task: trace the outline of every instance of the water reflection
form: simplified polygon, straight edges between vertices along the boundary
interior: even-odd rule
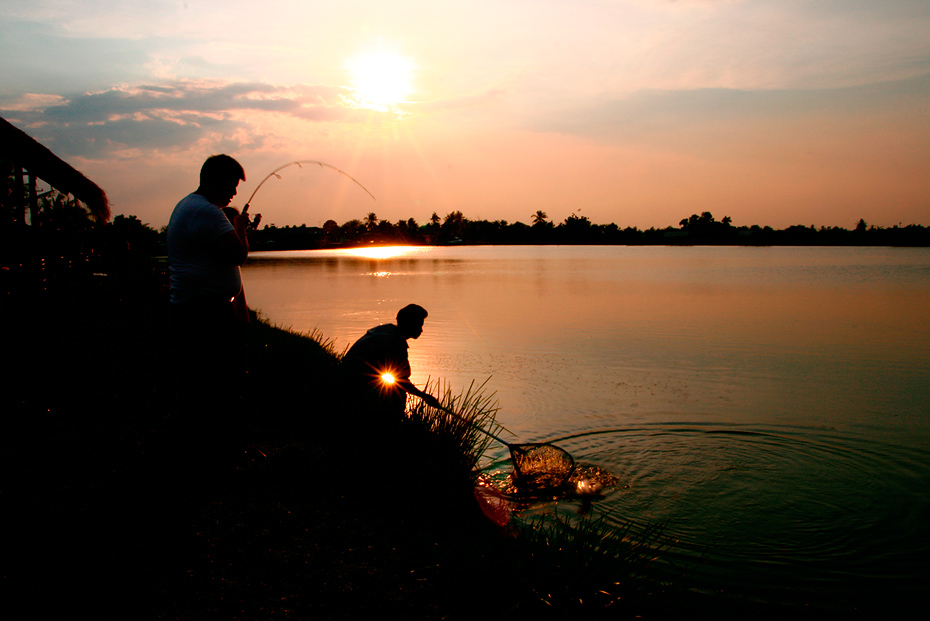
[[[822,425],[897,433],[906,442],[930,442],[930,370],[930,251],[924,249],[527,247],[442,248],[402,247],[408,255],[376,260],[334,251],[257,253],[242,271],[250,301],[274,322],[301,331],[316,329],[345,347],[371,326],[392,321],[397,308],[414,301],[430,309],[428,333],[410,350],[417,383],[439,376],[460,387],[489,378],[501,401],[503,423],[526,441],[632,422],[716,416],[720,420]]]
[[[367,247],[340,249],[329,251],[341,256],[366,258],[371,259],[388,259],[419,254],[427,250],[427,247],[413,246],[380,246],[376,247]]]
[[[751,589],[771,583],[770,596],[795,589],[853,596],[871,580],[890,592],[895,578],[907,590],[926,577],[930,516],[926,494],[930,483],[930,249],[784,248],[471,247],[422,249],[406,255],[377,259],[328,252],[270,253],[252,258],[242,271],[250,301],[277,323],[303,331],[315,329],[347,346],[372,326],[392,321],[397,308],[413,301],[430,309],[425,335],[410,347],[414,383],[440,377],[458,388],[488,378],[501,404],[499,421],[522,442],[557,442],[584,464],[600,467],[620,477],[620,485],[605,487],[595,508],[621,518],[663,522],[682,543],[676,553],[692,561],[708,550],[706,580]]]

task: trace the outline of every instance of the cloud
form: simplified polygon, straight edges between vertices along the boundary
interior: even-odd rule
[[[358,114],[343,103],[351,92],[345,88],[307,85],[277,86],[263,83],[178,80],[167,83],[117,87],[70,97],[44,96],[40,94],[28,94],[0,105],[0,114],[14,122],[61,155],[100,158],[129,149],[137,151],[183,148],[208,136],[251,136],[247,145],[240,140],[234,143],[235,147],[253,146],[264,138],[248,130],[255,115],[278,114],[315,122],[340,121],[352,122],[362,120]]]
[[[851,119],[921,110],[930,94],[930,73],[919,77],[862,86],[828,89],[793,89],[747,90],[721,88],[665,91],[659,90],[642,91],[625,97],[603,98],[596,102],[582,105],[566,105],[556,112],[539,116],[530,124],[533,129],[606,140],[648,138],[650,134],[694,131],[702,127],[742,127],[743,123],[773,124],[802,119],[809,119],[846,117]]]

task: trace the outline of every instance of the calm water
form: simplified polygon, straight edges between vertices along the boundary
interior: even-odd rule
[[[501,404],[498,418],[518,442],[555,440],[579,461],[611,470],[622,482],[593,507],[615,522],[667,523],[666,533],[677,541],[668,556],[680,567],[692,567],[690,579],[698,586],[760,599],[808,601],[812,604],[851,609],[868,601],[909,599],[930,592],[930,278],[930,250],[885,248],[449,247],[412,249],[391,258],[366,258],[347,251],[255,252],[243,272],[249,303],[276,324],[300,331],[318,330],[345,349],[371,326],[392,321],[397,309],[413,301],[430,310],[423,337],[410,343],[415,383],[442,378],[457,391],[485,378]],[[531,511],[579,511],[575,503],[535,506]]]

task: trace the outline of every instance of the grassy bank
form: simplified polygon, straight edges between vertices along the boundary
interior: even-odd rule
[[[229,425],[238,430],[239,449],[211,473],[189,478],[177,468],[195,448],[184,443],[172,383],[166,307],[158,295],[124,298],[70,294],[5,300],[3,311],[8,347],[3,376],[3,497],[12,537],[5,540],[3,586],[8,602],[21,602],[33,619],[80,612],[100,617],[185,619],[348,618],[394,614],[407,618],[530,617],[550,608],[525,580],[512,535],[482,517],[459,457],[447,458],[458,449],[423,423],[413,423],[388,443],[366,441],[342,406],[343,398],[332,390],[338,357],[323,343],[257,322],[243,338],[248,343],[247,374],[229,381],[240,398]]]
[[[187,482],[170,476],[188,448],[179,438],[163,307],[119,303],[66,305],[66,299],[43,300],[43,304],[5,308],[12,355],[6,356],[3,428],[4,503],[19,541],[4,554],[4,588],[24,600],[35,614],[53,610],[94,610],[128,618],[272,618],[282,616],[348,618],[364,611],[402,609],[430,617],[441,605],[424,581],[439,563],[437,553],[453,560],[457,541],[444,542],[435,500],[454,502],[453,498],[432,498],[404,488],[401,472],[369,471],[368,455],[353,458],[349,439],[337,436],[339,411],[329,389],[335,357],[316,342],[258,324],[249,336],[249,374],[241,389],[241,407],[230,424],[241,428],[242,450],[208,478]],[[401,525],[415,514],[417,537]],[[480,520],[462,520],[462,526],[478,527]],[[450,514],[468,513],[469,506]]]
[[[333,390],[338,356],[323,342],[257,323],[241,337],[246,345],[247,373],[230,375],[229,388],[239,396],[228,416],[238,449],[209,473],[190,475],[182,469],[197,448],[185,442],[173,391],[166,306],[160,293],[130,295],[70,293],[4,300],[3,313],[7,346],[3,372],[2,497],[10,535],[4,540],[2,585],[8,609],[25,608],[29,618],[60,618],[64,613],[126,619],[346,619],[395,616],[414,619],[527,618],[670,618],[686,611],[691,618],[737,618],[747,613],[775,618],[783,612],[694,594],[645,575],[643,554],[597,525],[531,525],[521,532],[496,527],[482,515],[472,493],[471,460],[459,435],[444,436],[443,426],[421,411],[391,439],[368,437],[344,408],[344,396]]]

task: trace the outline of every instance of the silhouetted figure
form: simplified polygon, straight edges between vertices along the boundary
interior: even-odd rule
[[[222,211],[235,196],[239,180],[246,180],[242,166],[229,155],[216,155],[207,159],[201,168],[199,188],[181,200],[172,212],[167,231],[167,242],[170,265],[170,289],[173,338],[172,359],[177,377],[180,423],[181,458],[209,467],[229,451],[233,433],[237,426],[234,391],[240,382],[230,382],[230,371],[238,372],[242,367],[245,345],[237,329],[233,301],[242,289],[239,266],[246,261],[249,245],[247,236],[249,214],[236,215],[231,222]]]
[[[342,369],[350,398],[360,407],[375,410],[366,413],[373,424],[382,425],[402,420],[405,414],[406,396],[410,394],[420,398],[434,407],[440,407],[439,402],[432,396],[419,389],[410,381],[411,369],[408,357],[408,339],[416,339],[422,334],[424,321],[429,313],[421,306],[410,304],[397,312],[397,324],[383,324],[368,330],[346,353],[342,362]]]
[[[247,303],[244,291],[244,286],[242,286],[238,294],[234,297],[232,301],[235,323],[241,326],[251,323]],[[228,206],[223,208],[223,211],[230,223],[235,224],[240,215],[239,211],[235,207]],[[256,214],[251,223],[252,228],[257,227],[261,219],[261,214]]]

